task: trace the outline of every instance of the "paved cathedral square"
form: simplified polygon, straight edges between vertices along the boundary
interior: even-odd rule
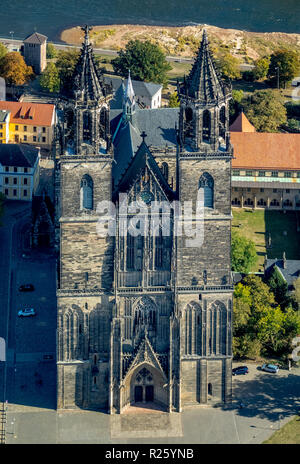
[[[56,241],[59,250],[57,299],[58,303],[57,358],[57,408],[87,408],[105,410],[112,414],[121,413],[129,404],[155,402],[167,412],[179,412],[187,405],[228,402],[232,394],[232,291],[230,253],[231,207],[231,161],[233,152],[229,137],[229,110],[230,90],[221,80],[213,64],[205,31],[198,54],[190,74],[178,88],[180,108],[140,109],[135,100],[130,78],[124,91],[124,111],[109,110],[113,91],[96,68],[87,28],[81,54],[74,73],[70,94],[61,98],[55,145]],[[173,216],[169,236],[159,234],[102,236],[97,233],[98,214],[96,210],[101,201],[113,201],[118,212],[119,193],[127,193],[129,200],[140,200],[148,208],[152,200],[174,202],[196,201],[199,189],[204,195],[204,241],[202,246],[188,246],[186,236],[176,236]]]

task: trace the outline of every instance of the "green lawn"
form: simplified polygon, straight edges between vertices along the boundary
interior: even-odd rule
[[[269,439],[264,442],[264,444],[300,444],[300,416],[294,418],[279,430],[274,433]]]
[[[285,250],[287,259],[300,259],[300,234],[297,230],[296,212],[292,211],[287,211],[284,215],[284,211],[273,211],[260,209],[253,212],[249,209],[233,208],[233,221],[232,223],[233,229],[242,235],[254,241],[258,256],[258,261],[256,267],[251,271],[263,271],[263,264],[266,253],[269,258],[281,258]],[[271,247],[266,248],[266,240],[270,232],[271,236]]]
[[[188,75],[189,72],[192,66],[192,63],[182,62],[177,62],[173,61],[169,63],[172,67],[172,68],[167,74],[169,81],[176,80],[183,80],[184,75]]]

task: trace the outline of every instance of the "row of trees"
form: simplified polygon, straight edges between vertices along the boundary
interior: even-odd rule
[[[280,87],[286,87],[287,83],[297,76],[300,70],[300,55],[294,50],[281,49],[274,51],[274,53],[269,56],[262,57],[255,62],[252,70],[241,72],[240,67],[240,60],[232,55],[227,49],[222,48],[215,51],[215,58],[217,66],[223,78],[233,80],[242,78],[248,81],[256,81],[268,79],[271,86],[278,87],[278,83]]]
[[[285,87],[293,78],[297,76],[300,70],[300,56],[296,51],[283,49],[279,49],[269,56],[263,57],[256,61],[254,69],[250,71],[244,72],[243,78],[251,81],[258,80],[268,79],[271,85],[275,87]]]

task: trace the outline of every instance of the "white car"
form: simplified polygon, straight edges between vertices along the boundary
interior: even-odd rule
[[[19,311],[18,312],[18,316],[21,317],[31,316],[35,316],[36,314],[35,310],[32,308],[26,308],[24,309],[23,309]]]
[[[264,371],[272,373],[277,373],[279,371],[279,367],[277,365],[271,364],[263,364],[261,368]]]

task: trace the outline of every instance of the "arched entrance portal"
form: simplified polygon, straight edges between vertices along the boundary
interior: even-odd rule
[[[153,366],[152,364],[146,362],[137,366],[127,377],[123,385],[121,400],[121,411],[129,406],[133,406],[152,409],[168,410],[168,404],[169,398],[167,385],[168,385],[167,379],[164,373],[159,369]]]
[[[135,377],[134,386],[134,403],[144,402],[142,403],[150,402],[154,402],[154,393],[153,376],[149,370],[144,367],[139,371]]]

